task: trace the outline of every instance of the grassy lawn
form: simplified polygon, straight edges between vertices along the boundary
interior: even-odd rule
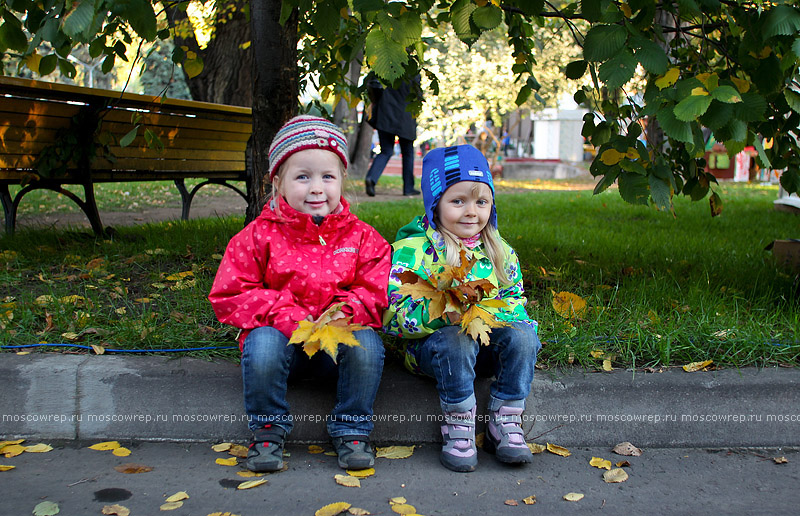
[[[718,188],[725,204],[722,216],[711,219],[707,200],[694,203],[682,198],[676,200],[677,219],[646,207],[626,205],[615,191],[595,196],[586,191],[518,192],[531,184],[504,184],[497,199],[501,234],[517,249],[524,267],[530,314],[540,322],[540,335],[545,344],[539,360],[546,367],[575,364],[598,369],[606,358],[616,367],[656,367],[712,359],[716,365],[731,366],[778,364],[799,365],[800,303],[796,273],[778,270],[765,246],[775,239],[800,237],[800,218],[772,209],[777,187],[725,184]],[[96,239],[86,232],[26,230],[0,238],[0,339],[3,346],[55,343],[132,350],[151,350],[233,346],[236,331],[217,323],[206,297],[227,240],[243,226],[241,216],[118,228],[113,240]],[[397,229],[417,214],[422,204],[417,200],[359,204],[357,213],[392,242]],[[134,185],[101,185],[118,194],[108,196],[98,193],[101,210],[141,208],[164,200],[164,192],[178,196],[171,184],[142,183]],[[579,317],[566,319],[553,310],[553,294],[566,291],[584,298],[589,308]],[[236,349],[193,351],[194,356],[239,358]],[[27,196],[21,207],[38,205]],[[85,353],[92,351],[78,348],[60,348]]]

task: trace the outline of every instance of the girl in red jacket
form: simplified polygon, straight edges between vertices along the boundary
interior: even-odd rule
[[[284,441],[294,426],[286,398],[288,379],[301,376],[335,376],[338,372],[336,404],[326,422],[341,468],[362,469],[374,466],[374,454],[367,438],[373,428],[372,409],[383,367],[384,349],[380,338],[373,328],[380,328],[387,303],[387,285],[391,252],[389,244],[377,231],[350,212],[348,202],[341,195],[348,162],[346,140],[340,129],[327,120],[312,116],[298,116],[288,121],[277,133],[269,149],[269,171],[274,194],[258,217],[230,240],[208,297],[220,322],[242,329],[240,341],[245,409],[254,435],[245,464],[250,471],[264,472],[282,470]],[[353,333],[361,346],[351,347],[340,344],[336,363],[324,352],[309,358],[300,346],[287,344],[300,320],[316,321],[331,308],[333,319],[350,316],[352,323],[368,327]]]

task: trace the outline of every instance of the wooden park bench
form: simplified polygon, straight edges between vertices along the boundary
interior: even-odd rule
[[[180,192],[182,201],[182,220],[188,218],[192,200],[199,189],[208,184],[218,184],[231,188],[246,199],[246,193],[227,181],[247,179],[246,146],[252,131],[252,114],[250,108],[155,97],[0,76],[0,197],[4,210],[6,231],[11,233],[15,230],[17,209],[23,196],[34,189],[48,189],[61,193],[75,202],[87,216],[95,233],[104,234],[92,187],[95,183],[141,181],[172,180]],[[83,200],[63,185],[81,185],[85,193]],[[189,191],[184,183],[187,178],[205,179]],[[126,146],[120,144],[137,125],[136,137]],[[8,185],[22,185],[12,199]]]

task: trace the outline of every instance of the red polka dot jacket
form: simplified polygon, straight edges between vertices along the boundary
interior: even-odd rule
[[[300,321],[311,315],[315,320],[332,304],[343,301],[347,303],[343,310],[346,315],[352,315],[352,322],[378,329],[382,324],[382,315],[388,303],[387,289],[391,257],[391,246],[373,227],[358,219],[349,209],[349,203],[343,198],[340,210],[325,217],[318,227],[311,216],[294,210],[281,197],[278,201],[280,214],[268,203],[258,217],[230,240],[214,280],[209,299],[219,321],[244,330],[239,337],[240,349],[250,329],[270,325],[289,337]]]

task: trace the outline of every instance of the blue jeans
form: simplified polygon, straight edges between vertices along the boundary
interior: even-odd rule
[[[337,379],[336,402],[332,412],[327,417],[327,427],[330,437],[339,437],[347,435],[367,436],[373,429],[373,405],[380,381],[384,359],[384,347],[381,339],[375,331],[370,328],[354,332],[354,336],[362,346],[350,347],[340,343],[337,356],[338,366],[326,352],[319,351],[310,359],[299,345],[288,345],[288,338],[272,327],[261,327],[252,331],[245,340],[241,361],[245,410],[248,416],[250,429],[254,430],[266,424],[272,424],[282,427],[289,434],[293,427],[293,420],[286,397],[287,384],[290,380],[311,377],[323,379]]]
[[[490,388],[490,410],[498,410],[501,405],[523,407],[530,390],[534,375],[534,368],[537,354],[541,347],[537,333],[533,328],[523,323],[514,323],[510,326],[491,329],[490,346],[483,346],[469,336],[460,332],[460,326],[445,326],[427,337],[416,354],[417,363],[424,374],[433,377],[436,381],[442,407],[445,412],[465,412],[475,406],[474,381],[478,372],[483,376],[495,376]]]

